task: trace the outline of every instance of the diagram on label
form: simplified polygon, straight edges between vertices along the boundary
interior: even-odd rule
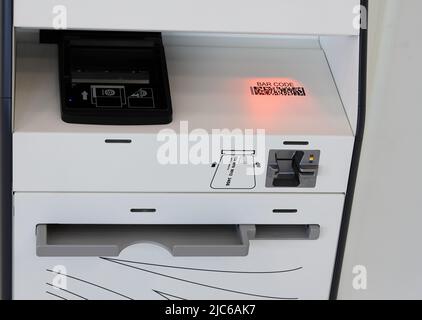
[[[140,88],[140,89],[136,91],[129,96],[128,97],[128,104],[129,108],[154,108],[155,106],[154,97],[152,88]]]
[[[210,185],[214,189],[252,189],[256,186],[255,163],[255,151],[241,151],[231,150],[229,151],[223,151]]]
[[[115,86],[95,85],[91,85],[91,103],[97,107],[104,108],[108,107],[117,108],[121,108],[126,102],[125,86]],[[81,93],[83,100],[87,100],[89,94],[85,91]]]

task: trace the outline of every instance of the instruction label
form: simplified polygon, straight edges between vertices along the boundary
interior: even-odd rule
[[[211,188],[216,189],[252,189],[256,187],[255,164],[255,151],[223,151],[212,180],[211,183]]]

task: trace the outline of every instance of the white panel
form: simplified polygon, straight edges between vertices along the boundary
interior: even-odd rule
[[[162,143],[157,141],[155,135],[143,135],[65,134],[27,134],[14,133],[14,191],[82,191],[127,192],[217,192],[209,186],[216,170],[209,164],[185,164],[181,162],[174,164],[162,164],[157,161],[157,153]],[[266,147],[256,156],[264,170],[256,172],[256,188],[246,191],[252,192],[345,192],[347,184],[354,138],[348,137],[270,136],[266,140]],[[267,155],[270,149],[292,149],[321,150],[320,166],[316,188],[290,188],[274,189],[265,187]],[[108,138],[117,139],[133,139],[131,144],[108,144],[103,141]],[[302,141],[309,141],[309,146],[283,146],[283,140]],[[233,191],[227,188],[227,192]]]
[[[17,249],[15,263],[13,299],[58,299],[48,293],[53,293],[69,300],[78,300],[82,297],[89,300],[116,299],[166,300],[165,295],[171,300],[227,300],[244,299],[263,300],[328,299],[333,258],[333,252],[327,253],[324,247],[335,242],[334,234],[329,234],[317,241],[253,241],[250,247],[249,255],[245,257],[229,257],[175,258],[161,248],[150,244],[142,244],[134,245],[127,249],[115,260],[106,260],[98,257],[90,258],[37,258],[33,252],[35,248],[34,243],[33,229],[31,234],[27,234],[24,238],[29,245]],[[60,276],[50,270],[54,270],[58,266],[64,266],[69,277],[61,276],[67,279],[65,290],[55,289],[46,283],[53,284]]]
[[[324,50],[339,92],[353,130],[355,132],[357,124],[358,99],[359,95],[358,89],[359,79],[359,36],[351,36],[349,37],[321,37],[320,40],[322,47]]]
[[[48,291],[68,299],[163,299],[157,291],[165,294],[172,295],[171,299],[183,298],[188,299],[275,299],[279,298],[320,299],[328,298],[344,195],[320,195],[316,196],[300,195],[255,195],[131,194],[15,194],[14,233],[14,299],[49,299],[55,297],[46,293]],[[109,261],[94,257],[37,257],[35,253],[35,227],[40,223],[150,224],[155,223],[178,224],[235,224],[242,223],[265,224],[310,224],[317,223],[322,227],[319,240],[281,241],[252,241],[248,257],[173,257],[164,248],[151,244],[141,244],[133,245],[122,251],[117,261]],[[58,283],[58,278],[51,271],[58,266],[64,267],[68,275],[66,291],[55,289],[45,283]],[[152,214],[132,214],[128,209],[134,206],[157,206],[157,212]],[[285,208],[298,208],[298,214],[272,214],[273,206]],[[252,274],[250,272],[284,271],[288,272]],[[215,272],[209,270],[219,270],[224,272]]]
[[[258,158],[265,159],[270,149],[286,149],[282,140],[309,141],[308,149],[321,150],[321,167],[315,192],[345,192],[347,182],[353,143],[353,135],[322,49],[239,48],[223,47],[184,47],[170,46],[166,48],[174,116],[173,123],[163,126],[107,126],[68,124],[61,121],[56,51],[53,45],[23,45],[20,50],[18,62],[14,143],[14,191],[106,191],[209,192],[214,169],[210,165],[215,158],[203,165],[186,164],[180,160],[178,165],[161,165],[157,160],[157,152],[164,142],[156,140],[161,129],[170,129],[179,134],[181,121],[188,121],[188,130],[201,129],[207,132],[199,134],[206,139],[211,138],[212,129],[252,130],[255,135],[260,128],[266,131],[265,147],[255,142],[252,148],[260,148]],[[304,87],[308,94],[304,97],[284,96],[260,96],[251,94],[250,88],[258,82],[291,82]],[[257,176],[256,192],[275,192],[265,188],[265,173]],[[127,145],[115,145],[105,144],[104,139],[132,139],[132,143]],[[309,189],[286,189],[285,192],[309,192]],[[184,150],[177,154],[187,154]]]
[[[336,222],[341,216],[341,207],[343,203],[344,195],[330,194],[253,194],[233,193],[229,194],[219,193],[75,193],[28,193],[16,192],[15,197],[15,215],[21,217],[16,221],[37,221],[37,223],[64,223],[137,224],[278,224],[319,224],[332,219]],[[130,209],[149,208],[157,209],[155,213],[132,213]],[[298,209],[297,213],[273,213],[273,209]]]
[[[353,28],[353,20],[355,16],[352,9],[361,2],[357,0],[297,0],[293,1],[285,0],[267,0],[263,1],[241,0],[225,0],[209,1],[187,0],[157,0],[153,1],[125,0],[117,1],[87,0],[15,0],[14,17],[15,26],[31,28],[52,28],[55,15],[52,8],[57,5],[65,6],[67,10],[67,28],[72,29],[139,30],[220,32],[249,33],[308,34],[358,34],[358,30]]]

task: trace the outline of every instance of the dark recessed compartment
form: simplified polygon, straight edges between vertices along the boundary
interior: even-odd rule
[[[170,92],[164,49],[160,33],[118,32],[64,31],[44,31],[40,33],[40,43],[57,43],[59,48],[59,74],[61,101],[61,113],[63,121],[71,123],[92,124],[127,125],[166,124],[172,121],[172,110]]]

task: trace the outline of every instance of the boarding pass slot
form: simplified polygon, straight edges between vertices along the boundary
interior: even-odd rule
[[[129,246],[140,243],[149,243],[156,244],[166,249],[174,256],[246,256],[249,252],[250,240],[315,240],[319,238],[320,229],[319,225],[97,225],[87,225],[44,224],[36,226],[37,256],[119,256],[120,252]]]
[[[164,48],[160,32],[107,32],[58,30],[41,30],[40,35],[40,42],[48,44],[54,43],[58,45],[59,74],[57,75],[60,82],[61,108],[62,120],[69,123],[119,125],[167,124],[171,122],[172,112],[170,92]]]

